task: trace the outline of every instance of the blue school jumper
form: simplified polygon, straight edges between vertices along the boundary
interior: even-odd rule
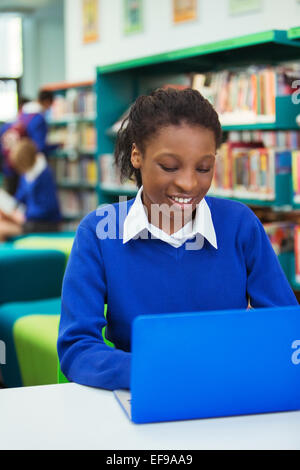
[[[26,221],[38,221],[57,222],[61,220],[61,216],[56,191],[56,187],[53,175],[51,169],[47,166],[37,178],[29,182],[23,174],[20,178],[18,188],[15,197],[19,202],[26,205],[26,211],[25,213]]]
[[[107,213],[99,216],[94,211],[82,221],[78,229],[66,271],[63,286],[61,316],[58,343],[58,352],[62,370],[68,379],[81,384],[109,389],[130,388],[131,326],[136,315],[190,311],[204,311],[234,309],[247,309],[249,297],[253,308],[263,307],[299,305],[286,278],[260,221],[248,207],[240,203],[211,197],[205,197],[210,209],[218,243],[218,250],[206,240],[201,250],[185,250],[186,242],[178,249],[158,239],[133,239],[124,244],[118,235],[124,221],[119,215],[124,213],[124,202],[108,206]],[[106,324],[103,312],[105,302],[108,306],[107,315],[106,338],[113,342],[115,348],[107,347],[102,338],[102,329]],[[103,239],[103,229],[106,217],[107,229],[117,237]],[[183,347],[178,337],[178,348]],[[132,204],[132,199],[128,204],[128,210]]]

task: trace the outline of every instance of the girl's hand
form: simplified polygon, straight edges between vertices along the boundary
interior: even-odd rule
[[[7,214],[0,209],[0,218],[4,219],[5,220],[14,222],[19,225],[23,225],[25,221],[25,217],[24,215],[20,210],[16,209],[11,213],[9,214]]]
[[[16,209],[12,212],[11,216],[12,220],[16,222],[17,224],[22,225],[25,223],[25,217],[23,213],[20,210]]]

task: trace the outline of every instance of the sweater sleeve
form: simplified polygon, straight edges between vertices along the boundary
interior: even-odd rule
[[[89,228],[81,224],[78,229],[70,256],[63,283],[61,315],[58,342],[58,353],[62,371],[69,380],[85,385],[112,390],[122,388],[129,388],[130,382],[130,369],[131,353],[107,346],[102,338],[102,329],[106,324],[104,313],[104,306],[106,295],[106,287],[105,270],[99,241],[95,233]]]
[[[40,114],[36,114],[29,123],[27,127],[27,133],[30,138],[34,141],[39,151],[44,153],[45,152],[47,132],[47,124],[45,118]]]
[[[18,186],[16,192],[14,196],[16,200],[20,203],[26,204],[26,191],[25,189],[23,177],[21,176],[19,180]]]
[[[251,306],[255,308],[264,307],[298,305],[297,300],[283,271],[262,224],[256,216],[252,213],[250,219],[250,223],[244,223],[244,254],[246,263],[247,275],[247,290],[250,300]]]

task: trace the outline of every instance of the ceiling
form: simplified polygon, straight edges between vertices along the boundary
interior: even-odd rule
[[[32,12],[44,7],[54,2],[52,1],[54,0],[0,0],[0,12],[10,12],[14,11],[23,12]]]

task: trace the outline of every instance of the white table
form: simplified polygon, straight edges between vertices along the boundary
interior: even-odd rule
[[[137,425],[130,422],[116,400],[112,392],[82,386],[72,383],[54,385],[0,390],[0,449],[60,449],[151,450],[227,449],[300,449],[300,411],[224,418],[182,421]]]

